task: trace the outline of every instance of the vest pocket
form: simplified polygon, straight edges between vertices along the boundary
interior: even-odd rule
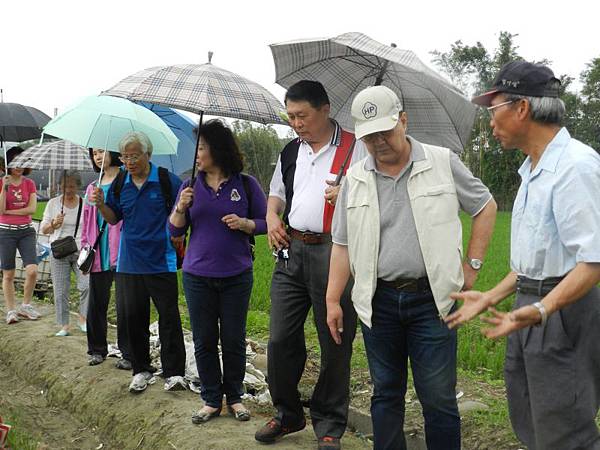
[[[427,220],[431,226],[445,224],[456,220],[458,215],[459,205],[455,188],[453,184],[441,184],[427,187],[415,193],[414,200],[415,205],[419,204],[419,209],[426,213]]]

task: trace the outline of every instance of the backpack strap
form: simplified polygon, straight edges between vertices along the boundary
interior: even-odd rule
[[[123,170],[119,170],[119,172],[115,178],[112,183],[113,194],[117,203],[120,203],[120,194],[124,184],[126,176],[126,172]]]
[[[158,174],[159,182],[166,209],[169,215],[174,205],[172,197],[172,186],[168,170],[163,167],[158,167]],[[126,176],[126,171],[121,170],[117,175],[112,184],[113,194],[117,202],[120,202],[120,194],[124,185]]]
[[[158,174],[159,182],[164,200],[166,209],[168,215],[170,214],[174,205],[172,195],[172,186],[168,170],[163,167],[158,167]]]

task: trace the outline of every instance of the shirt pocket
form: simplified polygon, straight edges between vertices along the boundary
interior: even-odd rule
[[[353,209],[361,207],[366,207],[370,206],[368,191],[364,186],[352,186],[348,192],[346,209]]]
[[[455,187],[453,184],[441,184],[439,185],[427,186],[419,190],[414,194],[413,199],[415,204],[424,215],[431,226],[444,224],[455,221],[458,215],[459,205]]]

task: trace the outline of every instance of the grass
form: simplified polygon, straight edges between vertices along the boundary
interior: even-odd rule
[[[6,444],[6,448],[22,450],[34,450],[38,449],[38,444],[29,431],[23,431],[21,424],[21,413],[13,409],[9,411],[4,411],[2,417],[3,422],[11,425],[11,427]]]
[[[482,322],[474,320],[459,329],[458,350],[458,366],[463,369],[479,372],[487,372],[491,379],[502,379],[502,370],[505,353],[505,339],[491,340],[484,337],[481,333]],[[478,290],[487,290],[495,286],[510,270],[509,262],[510,254],[510,225],[511,215],[507,212],[498,212],[494,232],[485,259],[484,265],[481,270],[474,288]],[[471,221],[466,216],[461,215],[463,226],[463,237],[465,250],[470,236]],[[512,307],[514,296],[505,300],[498,305],[498,309],[506,311]]]

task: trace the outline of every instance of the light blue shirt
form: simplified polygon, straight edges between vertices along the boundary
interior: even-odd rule
[[[536,166],[532,172],[530,156],[525,160],[519,170],[522,181],[513,206],[511,233],[511,269],[519,274],[537,280],[565,275],[580,262],[600,262],[600,156],[590,147],[572,138],[566,128],[562,128],[547,146]]]

